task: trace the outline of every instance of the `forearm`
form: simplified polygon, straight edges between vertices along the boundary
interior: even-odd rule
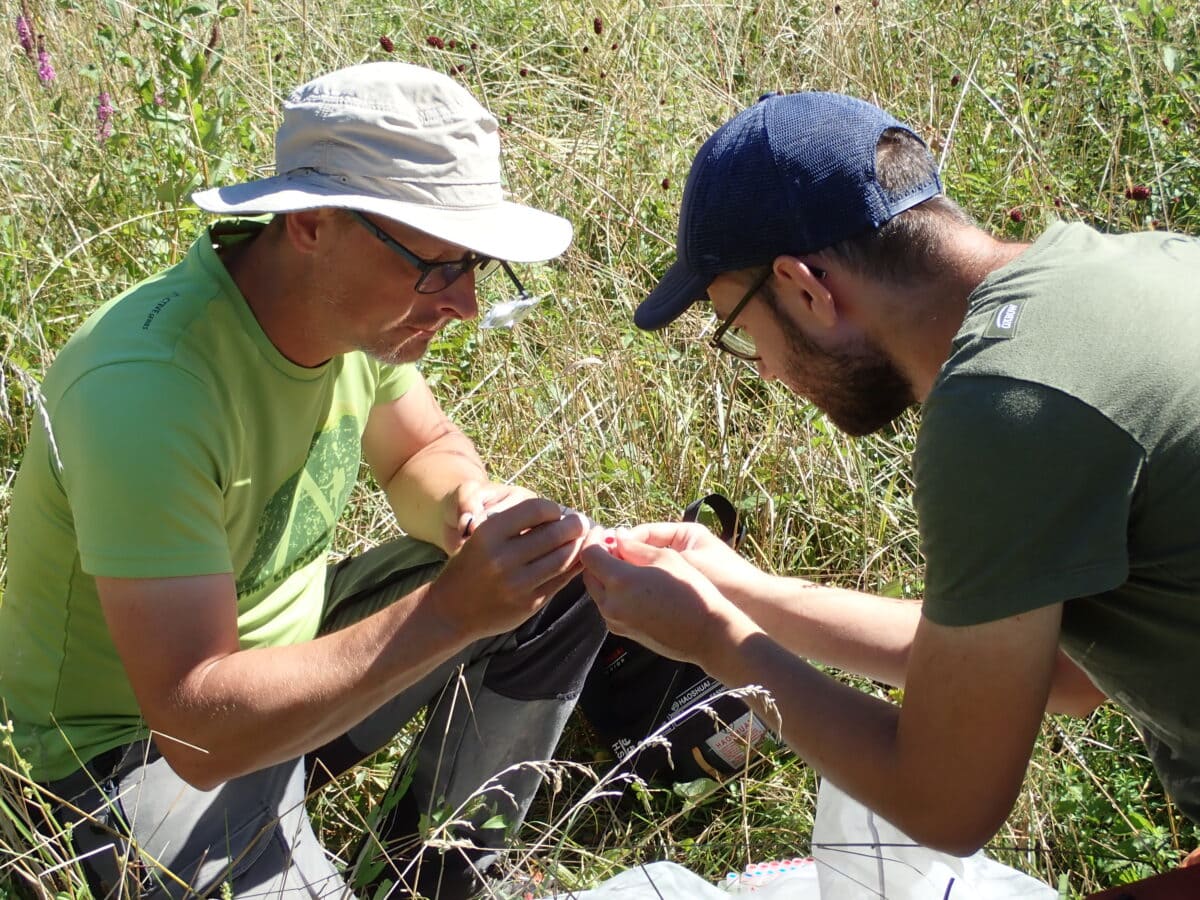
[[[401,528],[412,536],[449,550],[444,545],[441,500],[466,481],[487,481],[486,469],[471,440],[454,427],[416,453],[396,472],[384,489]]]
[[[737,604],[777,642],[801,657],[897,687],[904,687],[912,643],[921,615],[921,601],[887,598],[852,590],[824,586],[798,578],[774,577],[761,582],[754,594],[738,596]],[[1086,715],[1106,698],[1064,653],[1060,650],[1046,712]]]
[[[1015,794],[1015,788],[997,793],[994,786],[1005,779],[997,772],[990,773],[984,790],[977,791],[976,773],[953,758],[953,748],[935,747],[901,728],[901,708],[843,684],[821,672],[762,634],[749,635],[719,661],[708,660],[703,666],[728,685],[762,685],[771,696],[747,698],[760,717],[816,771],[922,843],[965,856],[982,844],[1002,824]],[[1007,774],[1007,781],[1019,787],[1023,765]]]
[[[921,613],[920,602],[886,598],[846,589],[824,586],[798,578],[774,577],[761,582],[755,594],[736,597],[738,605],[776,642],[801,657],[895,686],[903,686],[908,657]]]
[[[422,601],[422,589],[355,625],[297,645],[240,650],[217,658],[198,668],[179,684],[169,705],[170,721],[155,725],[164,754],[185,780],[206,789],[235,777],[296,757],[337,737],[459,651],[470,639],[464,632],[438,619]]]

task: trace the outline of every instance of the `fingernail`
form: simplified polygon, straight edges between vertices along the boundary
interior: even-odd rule
[[[473,516],[468,515],[465,521],[462,534],[464,538],[469,536],[471,532],[473,523]]]

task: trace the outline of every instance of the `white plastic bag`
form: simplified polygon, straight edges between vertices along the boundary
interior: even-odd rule
[[[1044,883],[990,859],[981,852],[965,858],[954,857],[914,843],[905,834],[824,779],[819,790],[812,845],[816,865],[766,881],[732,879],[721,889],[677,864],[661,861],[629,869],[591,890],[555,895],[561,900],[729,900],[730,894],[750,894],[757,900],[1056,900],[1058,893]]]
[[[826,779],[819,790],[811,853],[818,862],[819,900],[861,900],[868,897],[896,900],[1056,900],[1058,893],[1047,885],[985,856],[982,851],[962,859],[918,845],[892,824],[855,801]]]

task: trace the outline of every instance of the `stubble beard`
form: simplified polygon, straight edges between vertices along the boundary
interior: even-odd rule
[[[885,427],[916,402],[912,386],[886,352],[868,340],[852,350],[828,350],[817,346],[790,320],[781,314],[776,304],[770,303],[771,312],[787,341],[789,353],[779,377],[792,390],[819,408],[840,430],[854,437],[866,436]]]

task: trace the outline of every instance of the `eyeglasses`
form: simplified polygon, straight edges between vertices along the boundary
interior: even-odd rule
[[[709,341],[714,348],[746,361],[757,361],[762,358],[757,352],[755,341],[744,328],[734,325],[736,319],[749,302],[764,285],[772,273],[772,268],[768,266],[720,324]]]
[[[755,362],[761,359],[754,339],[744,328],[734,324],[739,315],[754,296],[760,291],[772,274],[773,268],[768,266],[752,285],[717,328],[710,339],[710,343],[714,348],[746,361]],[[816,278],[823,279],[826,275],[826,271],[810,265],[809,269]]]
[[[432,294],[444,290],[468,272],[474,270],[476,283],[502,268],[516,287],[521,296],[527,296],[524,288],[506,261],[470,252],[456,260],[441,262],[425,260],[418,256],[357,210],[346,210],[354,219],[370,231],[383,243],[420,271],[415,287],[417,293]]]

